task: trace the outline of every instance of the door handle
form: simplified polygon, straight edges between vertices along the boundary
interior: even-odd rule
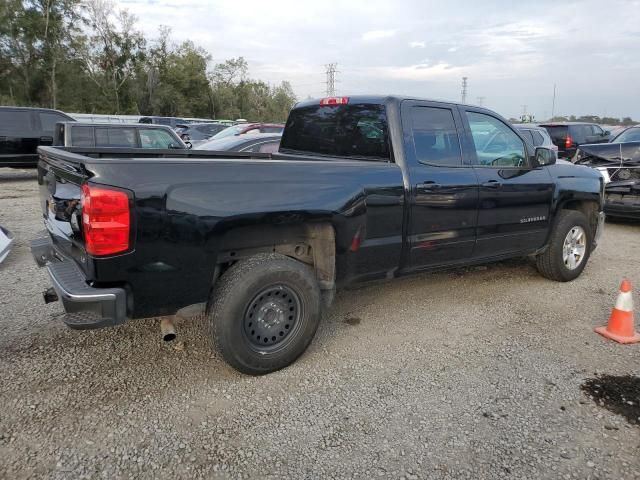
[[[419,190],[426,190],[428,191],[437,190],[441,188],[441,184],[436,183],[433,181],[427,181],[417,186]]]
[[[482,187],[486,188],[495,189],[499,188],[503,185],[501,183],[496,180],[490,180],[482,184]]]
[[[49,136],[41,136],[40,139],[41,142],[53,142],[53,137]]]

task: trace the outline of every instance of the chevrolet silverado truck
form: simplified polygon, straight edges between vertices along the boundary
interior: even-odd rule
[[[38,179],[46,234],[32,242],[33,256],[41,266],[46,265],[56,293],[49,289],[49,300],[61,299],[66,312],[62,319],[72,328],[96,328],[121,324],[132,319],[170,315],[190,305],[203,304],[212,339],[230,366],[249,374],[264,374],[287,366],[303,353],[314,337],[323,309],[330,305],[336,289],[361,282],[517,257],[533,256],[543,277],[563,282],[579,277],[599,239],[603,224],[603,177],[592,168],[557,162],[553,150],[532,147],[505,119],[487,109],[451,103],[389,96],[354,96],[302,101],[291,110],[278,153],[268,154],[178,150],[154,151],[39,147]]]

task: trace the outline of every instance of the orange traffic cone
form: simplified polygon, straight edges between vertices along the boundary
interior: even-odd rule
[[[615,305],[613,309],[607,326],[598,327],[594,330],[605,337],[622,344],[640,343],[640,335],[635,331],[634,326],[633,302],[631,284],[628,279],[624,279],[620,287],[620,291]]]

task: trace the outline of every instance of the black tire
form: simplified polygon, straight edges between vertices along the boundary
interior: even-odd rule
[[[227,270],[217,282],[212,294],[213,306],[209,319],[214,343],[226,361],[233,367],[241,372],[252,375],[263,375],[283,368],[294,362],[306,349],[312,340],[319,324],[321,305],[320,289],[312,269],[300,262],[280,254],[264,253],[240,261]],[[260,328],[258,333],[269,332],[265,337],[256,336],[251,328]],[[253,327],[250,318],[254,313],[260,318]],[[267,336],[270,345],[257,344],[263,340],[267,342]],[[278,303],[264,303],[271,300]]]
[[[542,253],[536,257],[536,267],[543,277],[556,281],[565,282],[573,280],[581,274],[587,264],[592,248],[593,233],[587,219],[583,213],[573,210],[561,210],[558,214],[555,224],[551,233],[548,248]],[[575,227],[582,227],[586,236],[586,248],[584,256],[576,268],[571,269],[566,266],[563,257],[563,247],[565,239],[569,232]]]

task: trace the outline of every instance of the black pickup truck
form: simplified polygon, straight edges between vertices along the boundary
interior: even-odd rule
[[[47,265],[56,293],[66,308],[65,322],[73,328],[93,328],[120,324],[130,319],[173,314],[187,306],[203,302],[213,338],[227,362],[242,372],[260,375],[286,366],[302,354],[313,338],[323,308],[331,303],[335,289],[354,283],[521,256],[533,256],[543,277],[566,282],[579,276],[596,244],[603,225],[603,179],[595,169],[555,161],[554,151],[539,147],[534,149],[501,116],[482,108],[410,98],[361,96],[304,101],[295,106],[288,119],[278,154],[180,151],[148,151],[41,147],[38,174],[46,235],[31,244],[37,263]]]

